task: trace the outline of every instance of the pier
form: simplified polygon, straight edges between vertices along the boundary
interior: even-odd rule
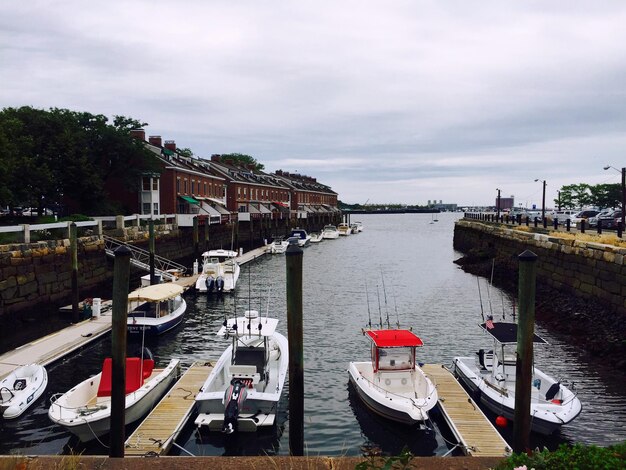
[[[439,406],[446,421],[466,455],[478,457],[503,457],[512,451],[510,447],[483,413],[475,402],[470,397],[448,369],[439,364],[426,364],[421,367],[427,375],[436,383],[439,400]]]
[[[125,444],[125,456],[159,456],[166,455],[186,423],[193,410],[196,394],[213,368],[212,362],[196,362],[189,368],[128,439]]]

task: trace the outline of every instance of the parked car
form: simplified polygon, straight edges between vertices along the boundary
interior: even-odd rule
[[[598,221],[601,218],[606,216],[614,210],[611,209],[604,209],[595,216],[591,217],[588,219],[589,227],[597,227]]]
[[[586,209],[577,213],[571,220],[572,226],[579,226],[582,221],[585,220],[585,222],[588,226],[588,219],[595,216],[601,212],[594,209]]]
[[[578,211],[574,210],[559,210],[553,211],[550,215],[551,221],[557,219],[560,225],[564,225],[568,219],[571,220],[577,215]]]
[[[621,221],[621,211],[617,210],[611,210],[605,214],[599,217],[603,228],[609,229],[616,228],[616,224],[615,219],[617,216]]]
[[[38,216],[38,209],[36,208],[27,208],[23,210],[22,215],[25,216]],[[43,209],[42,211],[42,215],[53,215],[53,214],[52,210],[48,209]]]

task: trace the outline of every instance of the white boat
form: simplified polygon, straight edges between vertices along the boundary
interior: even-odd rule
[[[280,254],[285,253],[286,250],[289,244],[289,242],[281,237],[278,237],[274,239],[274,240],[270,245],[269,249],[270,253],[275,254]]]
[[[276,331],[278,319],[259,317],[258,312],[254,310],[245,311],[245,316],[227,320],[217,334],[232,339],[231,343],[221,356],[196,397],[196,403],[199,414],[194,423],[199,427],[206,426],[211,431],[221,431],[229,434],[236,431],[247,432],[254,432],[260,427],[272,426],[275,422],[278,402],[282,393],[288,368],[288,340]]]
[[[52,397],[48,415],[53,422],[65,428],[85,443],[108,433],[110,429],[112,373],[111,357],[104,360],[102,372],[85,380],[61,396]],[[134,422],[149,412],[154,406],[159,398],[165,393],[177,376],[179,360],[173,358],[165,369],[154,369],[154,361],[150,359],[143,359],[136,357],[126,359],[126,380],[125,425]]]
[[[323,239],[337,239],[339,236],[339,232],[336,226],[332,225],[327,225],[323,227],[322,235]]]
[[[316,232],[314,232],[310,234],[311,237],[310,242],[313,243],[318,243],[322,241],[323,240],[323,236],[321,232],[320,233]]]
[[[292,230],[289,236],[289,238],[296,238],[300,247],[306,246],[310,241],[312,237],[303,229],[297,228]]]
[[[8,374],[0,383],[0,418],[7,419],[13,419],[18,417],[41,396],[47,386],[48,380],[46,369],[40,365],[35,363],[18,367]]]
[[[340,236],[347,236],[353,233],[352,232],[352,231],[350,227],[351,226],[346,223],[340,223],[337,228],[338,231]]]
[[[357,221],[352,224],[355,225],[356,225],[357,231],[358,232],[362,232],[364,227],[363,226],[362,222],[358,221]]]
[[[170,330],[182,322],[187,306],[185,301],[182,297],[183,287],[177,284],[169,283],[163,283],[140,288],[130,293],[128,297],[128,313],[127,324],[128,332],[132,334],[144,332],[148,335],[158,335]]]
[[[493,337],[494,345],[492,350],[480,349],[474,357],[454,357],[454,374],[467,386],[481,403],[492,411],[510,420],[514,419],[515,399],[517,324],[505,322],[492,322],[488,321],[479,326]],[[541,371],[537,367],[533,367],[530,410],[532,431],[544,434],[551,434],[577,417],[582,409],[581,402],[574,393],[558,381]],[[544,340],[535,334],[533,340],[534,344],[546,344]]]
[[[355,387],[357,394],[367,407],[377,414],[394,421],[410,425],[422,423],[429,419],[429,411],[437,404],[438,394],[435,385],[417,364],[416,348],[424,344],[411,330],[401,329],[364,330],[364,332],[372,342],[371,351],[371,361],[363,362],[351,362],[349,366],[350,379]]]
[[[211,250],[203,253],[202,272],[196,282],[196,290],[200,292],[206,292],[210,293],[214,291],[218,293],[225,292],[232,292],[236,287],[240,272],[240,268],[235,259],[237,252],[229,250],[218,249],[220,250]]]

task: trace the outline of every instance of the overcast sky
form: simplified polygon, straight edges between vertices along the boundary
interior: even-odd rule
[[[107,115],[123,115],[148,123],[146,135],[160,135],[206,159],[212,154],[236,152],[252,155],[271,171],[279,169],[310,175],[331,186],[345,203],[426,203],[429,199],[465,205],[492,204],[500,187],[503,196],[515,195],[517,204],[541,204],[541,181],[547,180],[547,200],[553,199],[561,185],[584,182],[592,184],[621,182],[618,171],[603,171],[603,166],[626,167],[626,1],[525,1],[274,1],[65,1],[0,2],[0,107],[28,105],[44,109],[56,107]]]

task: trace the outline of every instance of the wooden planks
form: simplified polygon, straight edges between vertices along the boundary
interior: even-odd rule
[[[453,432],[462,444],[466,455],[484,457],[501,457],[507,455],[510,451],[509,446],[454,377],[451,372],[441,365],[435,364],[425,364],[422,368],[425,372],[437,386],[440,407]]]
[[[143,456],[166,455],[173,443],[180,433],[193,410],[196,395],[213,368],[212,362],[196,362],[189,368],[135,431],[127,440],[125,446],[125,456]]]

